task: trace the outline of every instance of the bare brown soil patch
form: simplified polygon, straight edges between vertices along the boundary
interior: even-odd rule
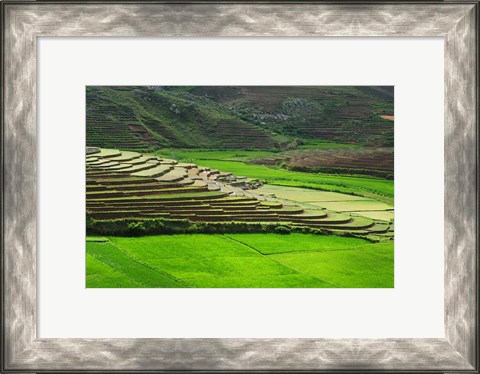
[[[392,115],[380,115],[380,117],[387,120],[394,121],[394,116]]]
[[[374,170],[381,170],[393,172],[394,166],[394,156],[392,147],[365,147],[359,148],[354,147],[350,148],[326,149],[317,149],[299,150],[287,152],[270,157],[251,161],[254,163],[266,165],[272,165],[284,162],[289,168],[298,169],[312,169],[313,172],[315,168],[344,168],[353,170],[357,169]]]

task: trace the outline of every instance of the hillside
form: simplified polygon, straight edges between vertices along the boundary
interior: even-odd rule
[[[393,116],[393,87],[339,87],[291,86],[287,87],[245,86],[202,87],[118,86],[89,86],[86,91],[87,115],[87,146],[91,146],[129,150],[148,151],[160,148],[251,149],[276,149],[293,148],[309,139],[315,139],[372,146],[393,146],[393,122],[389,116]]]
[[[343,87],[327,86],[322,87],[308,86],[280,86],[276,87],[268,86],[246,86],[242,87],[196,87],[191,90],[197,94],[205,94],[217,101],[228,105],[231,111],[243,119],[279,134],[302,138],[311,138],[339,142],[381,146],[393,146],[393,122],[381,117],[381,115],[393,115],[393,87],[355,87],[347,86]]]
[[[163,147],[246,148],[272,148],[276,143],[271,135],[264,130],[233,115],[221,105],[207,98],[194,96],[180,90],[169,91],[146,87],[87,87],[87,145],[109,147],[132,150],[147,150]]]

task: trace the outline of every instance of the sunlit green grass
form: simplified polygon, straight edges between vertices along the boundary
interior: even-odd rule
[[[87,287],[93,288],[126,287],[149,287],[170,288],[175,287],[230,288],[246,287],[251,288],[271,288],[378,287],[393,287],[393,242],[373,244],[363,239],[299,234],[282,235],[278,234],[231,234],[227,235],[188,234],[184,235],[166,235],[135,238],[110,237],[108,242],[87,241]]]
[[[103,283],[110,284],[115,279],[110,271],[105,273],[100,272],[98,267],[93,266],[97,272],[92,273],[92,260],[90,258],[90,264],[87,260],[87,287],[97,288],[102,287],[164,287],[173,288],[186,286],[174,279],[169,275],[138,262],[123,251],[117,247],[109,243],[87,242],[87,255],[89,255],[102,264],[107,266],[116,273],[116,277],[121,278],[121,282],[113,286],[103,285]],[[141,286],[128,286],[127,279],[134,284],[138,284]],[[102,278],[102,274],[106,274],[106,279]]]
[[[94,287],[99,283],[104,288],[123,288],[142,287],[142,284],[137,282],[134,280],[129,278],[124,274],[114,269],[87,253],[86,258],[86,270],[87,287]]]
[[[390,288],[394,287],[394,277],[393,242],[386,242],[368,245],[358,249],[304,253],[279,254],[270,256],[280,262],[304,274],[308,274],[314,276],[321,275],[322,279],[339,287],[353,288],[360,287],[365,288],[382,287],[386,287]]]
[[[193,234],[183,235],[171,235],[153,236],[135,237],[131,238],[125,237],[109,237],[110,241],[115,245],[125,250],[133,256],[148,260],[152,259],[155,260],[160,258],[164,259],[180,257],[198,257],[202,258],[211,257],[235,257],[258,256],[258,253],[252,249],[239,244],[222,235]]]
[[[293,233],[288,235],[262,234],[226,234],[228,237],[254,248],[263,254],[267,255],[272,254],[288,252],[296,252],[323,251],[353,248],[360,248],[371,243],[362,239],[329,235],[322,236],[310,234],[301,234]],[[294,245],[297,241],[300,245]]]

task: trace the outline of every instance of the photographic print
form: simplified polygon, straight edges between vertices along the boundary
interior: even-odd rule
[[[394,86],[87,86],[86,91],[86,288],[393,288],[394,281]]]

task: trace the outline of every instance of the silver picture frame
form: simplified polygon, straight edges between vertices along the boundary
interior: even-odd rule
[[[3,1],[1,5],[2,17],[2,246],[2,372],[81,371],[167,371],[174,370],[197,371],[315,371],[478,372],[479,351],[478,334],[478,140],[478,71],[479,1],[421,2],[295,2],[194,2],[190,1],[120,2],[67,2]],[[445,339],[284,339],[36,339],[37,302],[36,285],[36,230],[37,226],[36,179],[37,162],[36,139],[36,42],[40,36],[334,36],[439,36],[444,38],[445,92],[444,118],[445,148],[445,248],[444,309]]]

